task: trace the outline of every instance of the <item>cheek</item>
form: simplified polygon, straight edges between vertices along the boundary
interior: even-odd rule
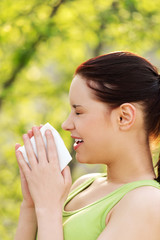
[[[99,124],[95,125],[94,126],[91,122],[90,127],[88,139],[89,141],[88,143],[94,152],[97,151],[104,153],[107,152],[109,153],[110,149],[113,148],[114,143],[115,135],[111,128],[105,124],[97,125]]]
[[[109,140],[110,136],[112,136],[111,132],[111,128],[107,122],[107,120],[102,117],[99,117],[100,114],[97,113],[97,117],[95,117],[95,115],[87,117],[84,116],[84,118],[82,117],[76,120],[75,122],[75,126],[78,133],[86,142],[87,140],[87,144],[91,145],[95,144],[98,145],[102,145],[102,146]]]
[[[86,135],[86,139],[87,143],[92,149],[94,152],[94,146],[96,151],[98,150],[100,151],[104,150],[105,147],[108,146],[111,140],[111,136],[110,131],[106,128],[105,128],[101,125],[96,125],[92,123],[91,123],[88,130],[86,130],[88,134]]]
[[[85,115],[84,117],[82,116],[74,120],[74,124],[77,131],[79,133],[81,137],[83,137],[88,133],[86,132],[90,131],[90,126],[92,126],[92,119],[90,118],[85,118]]]

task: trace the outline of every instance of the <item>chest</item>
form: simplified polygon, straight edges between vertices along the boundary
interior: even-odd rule
[[[117,189],[118,186],[109,185],[109,184],[102,182],[98,182],[98,181],[94,183],[93,183],[89,186],[80,192],[69,201],[66,205],[64,209],[66,211],[73,211],[77,210],[81,208],[83,208],[97,201],[106,196],[112,192]]]
[[[79,240],[84,239],[88,240],[92,240],[97,239],[100,234],[108,223],[113,210],[113,201],[117,202],[114,197],[106,197],[118,187],[109,185],[103,182],[97,182],[92,184],[84,189],[71,199],[64,208],[65,212],[64,211],[63,216],[64,240],[70,240],[74,239]]]

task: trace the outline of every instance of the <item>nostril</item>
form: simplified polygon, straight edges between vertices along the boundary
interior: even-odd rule
[[[67,123],[65,122],[67,121],[63,122],[61,126],[63,130],[68,131],[69,131],[69,127]]]

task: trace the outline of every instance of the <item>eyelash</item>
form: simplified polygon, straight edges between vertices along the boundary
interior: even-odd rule
[[[74,114],[79,115],[81,114],[77,112]]]

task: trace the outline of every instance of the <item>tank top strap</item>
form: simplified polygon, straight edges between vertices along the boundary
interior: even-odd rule
[[[113,204],[115,204],[119,201],[129,192],[137,188],[143,187],[145,186],[149,186],[154,187],[160,189],[160,184],[155,180],[138,180],[140,181],[136,181],[128,183],[127,183],[118,188],[106,196],[108,198],[110,197],[115,198],[115,203],[113,200]]]
[[[125,184],[120,187],[114,191],[109,194],[106,199],[106,200],[110,198],[112,200],[108,202],[107,201],[107,205],[105,201],[104,202],[107,206],[106,211],[104,211],[102,218],[102,225],[104,229],[105,227],[105,220],[107,215],[112,208],[128,193],[133,190],[140,187],[149,186],[154,187],[160,190],[160,184],[155,180],[138,180],[140,181],[136,181]]]
[[[127,183],[123,185],[114,191],[109,194],[108,197],[111,196],[114,198],[115,197],[116,197],[115,204],[119,201],[129,192],[137,188],[143,187],[145,186],[149,186],[154,187],[160,189],[160,184],[155,180],[138,180],[140,181],[136,181],[128,183]]]
[[[136,181],[128,183],[123,185],[119,188],[117,189],[120,193],[125,194],[132,190],[133,190],[140,187],[146,186],[150,186],[155,187],[160,189],[160,184],[155,180],[138,180],[140,181]]]

